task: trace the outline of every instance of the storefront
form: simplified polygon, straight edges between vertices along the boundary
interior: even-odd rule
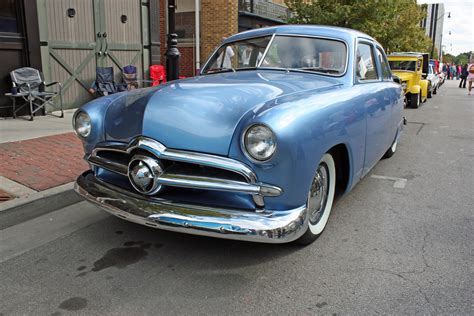
[[[36,0],[2,0],[0,3],[0,61],[0,100],[0,117],[11,116],[12,104],[10,99],[3,95],[11,90],[11,82],[9,72],[17,68],[28,66],[41,69],[41,63],[39,38]]]

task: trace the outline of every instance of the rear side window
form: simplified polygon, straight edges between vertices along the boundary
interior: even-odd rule
[[[380,48],[377,48],[377,57],[379,60],[381,66],[382,72],[382,78],[385,80],[390,80],[391,78],[391,71],[389,65],[385,56],[383,52]]]
[[[378,78],[377,69],[376,71],[374,53],[371,45],[362,43],[359,43],[358,45],[356,57],[356,74],[358,81],[377,80]]]

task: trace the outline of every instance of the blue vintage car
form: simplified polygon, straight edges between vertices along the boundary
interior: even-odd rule
[[[403,96],[401,86],[394,82],[383,48],[368,35],[349,29],[321,26],[279,26],[248,31],[229,37],[208,59],[199,76],[175,81],[157,87],[116,94],[92,101],[79,108],[73,119],[75,131],[84,144],[85,157],[91,168],[77,179],[75,190],[86,199],[122,219],[152,227],[178,232],[241,240],[272,243],[299,242],[307,245],[322,233],[328,221],[334,199],[348,192],[383,156],[389,157],[394,154],[403,124]]]

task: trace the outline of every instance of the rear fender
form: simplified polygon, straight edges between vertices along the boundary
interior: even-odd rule
[[[421,80],[420,83],[420,87],[421,91],[422,99],[426,99],[428,94],[428,88],[429,84],[428,80]]]

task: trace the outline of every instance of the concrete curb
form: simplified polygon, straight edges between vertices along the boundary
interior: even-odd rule
[[[43,191],[33,193],[26,197],[22,197],[6,202],[0,203],[0,230],[13,226],[31,219],[42,215],[76,203],[82,201],[82,198],[74,192],[73,188],[74,182],[66,184]]]

